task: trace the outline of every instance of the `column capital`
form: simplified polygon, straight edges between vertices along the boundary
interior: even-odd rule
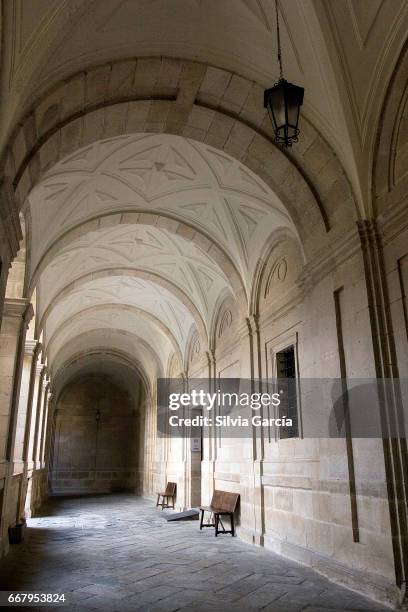
[[[24,322],[27,327],[31,321],[34,315],[34,309],[32,304],[30,302],[24,312],[23,317]]]
[[[249,336],[252,336],[253,331],[251,325],[250,320],[247,316],[241,320],[241,321],[237,329],[237,333],[240,339],[241,341]]]
[[[25,343],[25,350],[24,352],[26,356],[31,356],[35,358],[36,358],[41,348],[41,343],[34,339],[33,340],[27,339]]]
[[[27,326],[34,315],[34,311],[31,302],[26,298],[5,298],[4,305],[3,316],[13,318],[21,318]]]
[[[249,333],[253,334],[255,333],[259,333],[259,314],[250,314],[246,319],[249,332]]]
[[[210,366],[215,363],[216,360],[215,355],[215,351],[214,349],[210,349],[206,351],[205,352],[207,360],[207,364]]]
[[[45,374],[46,367],[45,364],[41,363],[37,363],[36,370],[36,374],[41,377],[43,377]]]

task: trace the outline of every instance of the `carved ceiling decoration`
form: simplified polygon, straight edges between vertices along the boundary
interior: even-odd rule
[[[187,241],[180,236],[174,236],[165,230],[155,227],[136,225],[120,225],[87,234],[60,251],[59,255],[46,267],[39,279],[38,288],[40,297],[39,314],[40,318],[49,304],[65,286],[86,274],[95,273],[108,267],[115,268],[131,268],[161,276],[167,279],[194,302],[204,321],[209,320],[220,290],[229,285],[228,281],[208,255],[193,243]],[[109,292],[110,279],[108,275],[104,285]]]
[[[70,339],[97,330],[118,330],[135,335],[142,343],[149,345],[163,369],[172,351],[178,352],[180,362],[184,361],[189,337],[193,330],[200,337],[199,346],[205,346],[220,295],[225,292],[234,293],[230,278],[213,252],[212,245],[216,245],[226,262],[235,267],[242,286],[250,293],[253,273],[272,233],[282,227],[296,237],[296,231],[285,208],[268,186],[244,165],[218,149],[177,136],[162,134],[141,134],[108,139],[79,150],[54,166],[30,194],[29,201],[32,233],[31,276],[36,280],[38,329],[43,332],[43,340],[49,363],[53,361]]]
[[[55,334],[57,330],[66,321],[78,313],[85,311],[84,316],[90,307],[110,304],[113,307],[124,304],[147,311],[160,321],[172,332],[183,352],[185,348],[189,331],[194,324],[194,320],[191,314],[184,305],[177,300],[169,291],[151,282],[141,279],[130,277],[118,277],[110,276],[88,282],[77,289],[73,289],[68,295],[56,303],[46,321],[44,332],[45,342]]]
[[[226,250],[240,272],[245,283],[250,283],[259,256],[272,228],[289,227],[295,230],[287,212],[274,193],[249,169],[225,153],[211,147],[178,136],[146,134],[109,139],[81,150],[56,165],[30,195],[30,205],[32,218],[33,248],[31,264],[33,273],[46,249],[68,230],[97,216],[117,211],[136,210],[160,213],[179,219],[207,235]],[[150,239],[150,249],[158,250],[163,246]],[[137,243],[130,246],[129,257],[139,248]]]

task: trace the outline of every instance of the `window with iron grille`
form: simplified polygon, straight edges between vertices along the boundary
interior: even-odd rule
[[[284,390],[283,399],[279,407],[279,417],[284,417],[292,419],[292,428],[285,427],[280,429],[280,438],[292,438],[299,437],[298,410],[296,372],[296,367],[295,348],[293,344],[276,353],[276,366],[277,380],[281,379],[284,384]]]

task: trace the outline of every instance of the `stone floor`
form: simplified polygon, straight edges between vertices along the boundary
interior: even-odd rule
[[[113,495],[58,500],[43,508],[40,517],[30,520],[27,538],[23,543],[13,546],[7,558],[0,563],[0,589],[5,590],[55,593],[64,592],[66,596],[65,610],[146,611],[232,611],[260,610],[279,612],[312,612],[361,610],[379,612],[384,608],[330,582],[313,571],[260,548],[248,545],[230,536],[215,538],[211,528],[200,532],[196,521],[166,523],[151,502],[129,495]],[[51,610],[50,606],[18,609]]]

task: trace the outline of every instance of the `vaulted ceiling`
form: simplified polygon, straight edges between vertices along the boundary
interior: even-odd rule
[[[52,167],[28,197],[31,226],[30,278],[32,288],[36,288],[37,332],[42,334],[46,355],[51,365],[74,338],[80,342],[83,336],[92,332],[106,338],[108,332],[114,347],[118,331],[152,353],[160,371],[164,372],[172,354],[176,354],[181,365],[185,359],[188,341],[195,330],[208,339],[220,296],[234,290],[228,270],[232,268],[245,296],[250,296],[256,266],[273,232],[284,230],[297,239],[296,229],[284,207],[269,187],[250,170],[228,155],[209,146],[174,135],[158,134],[138,134],[102,141],[81,149]],[[215,259],[213,252],[215,244],[222,256]],[[67,359],[78,350],[74,342]]]
[[[220,296],[241,290],[248,299],[257,265],[272,233],[282,228],[297,240],[296,228],[275,193],[249,169],[225,153],[184,137],[161,134],[133,134],[102,140],[75,152],[51,167],[29,196],[30,228],[29,278],[37,300],[36,327],[42,335],[50,367],[55,372],[83,351],[100,351],[109,347],[140,362],[150,372],[163,373],[172,354],[177,354],[181,364],[194,329],[207,339]],[[232,71],[267,88],[277,80],[275,13],[273,0],[10,0],[3,3],[0,126],[0,147],[4,146],[11,132],[36,98],[68,76],[96,65],[130,57],[166,56],[196,60]],[[405,41],[408,28],[408,4],[403,0],[280,0],[281,26],[285,76],[306,88],[303,114],[324,138],[342,164],[361,210],[369,210],[371,167],[377,124],[389,79]]]
[[[272,227],[294,227],[288,214],[276,196],[254,173],[228,155],[213,148],[178,136],[144,134],[109,139],[78,151],[52,168],[41,183],[35,188],[29,198],[32,210],[32,245],[31,263],[33,272],[51,245],[68,231],[95,217],[118,211],[135,210],[152,213],[163,213],[167,216],[191,224],[225,250],[238,269],[246,283],[250,282],[259,255]],[[204,255],[178,243],[182,237],[171,238],[165,230],[136,231],[123,228],[111,236],[109,258],[123,251],[121,264],[130,263],[134,252],[141,256],[139,247],[143,245],[147,261],[164,253],[163,265],[168,266],[178,251],[184,251],[185,265],[202,259],[202,276],[207,275],[211,285],[213,274],[203,260]],[[73,246],[67,245],[59,257],[64,267],[79,247],[90,247],[89,243],[79,242]],[[97,250],[99,244],[99,233],[92,236],[91,242]],[[108,233],[113,221],[107,221],[100,231]],[[98,251],[99,262],[103,262],[103,253]],[[82,257],[82,267],[89,265]]]

